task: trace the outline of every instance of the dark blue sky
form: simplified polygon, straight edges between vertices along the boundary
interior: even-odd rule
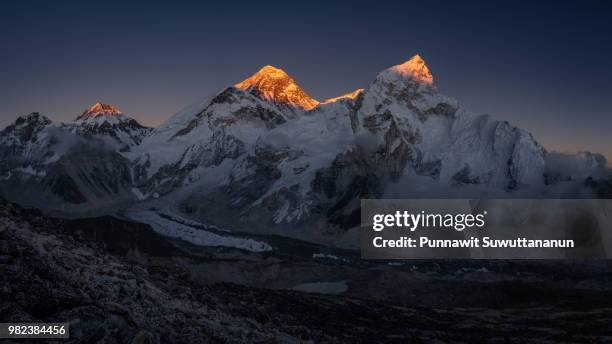
[[[285,70],[308,92],[317,99],[329,98],[367,85],[381,69],[403,62],[416,53],[425,58],[441,92],[458,99],[468,109],[478,113],[489,113],[529,130],[548,148],[567,151],[585,150],[600,151],[612,159],[612,6],[603,1],[549,2],[505,2],[423,1],[315,2],[218,1],[212,4],[202,2],[142,3],[66,1],[16,1],[3,3],[0,16],[0,125],[4,126],[22,114],[39,111],[55,120],[70,121],[96,100],[108,102],[147,125],[156,125],[183,107],[247,77],[263,65],[272,64]]]

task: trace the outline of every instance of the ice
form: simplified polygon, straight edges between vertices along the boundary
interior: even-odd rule
[[[149,211],[127,212],[125,215],[132,220],[148,224],[159,234],[169,237],[181,239],[194,244],[202,246],[218,246],[236,248],[254,252],[263,252],[272,250],[272,247],[267,243],[247,238],[243,238],[230,236],[224,236],[193,227],[164,218],[154,211],[148,210]]]

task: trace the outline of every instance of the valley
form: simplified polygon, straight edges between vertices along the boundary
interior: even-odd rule
[[[356,255],[283,238],[254,238],[284,249],[257,252],[229,247],[201,246],[159,235],[150,226],[110,217],[78,219],[57,219],[2,201],[0,205],[0,272],[4,277],[0,290],[2,321],[64,321],[70,323],[72,336],[68,342],[122,342],[127,338],[152,342],[245,342],[268,341],[292,343],[306,340],[344,342],[403,342],[416,338],[449,341],[483,339],[494,342],[510,336],[517,341],[560,342],[588,342],[610,338],[612,266],[608,261],[495,261],[473,260],[425,261],[362,261]]]

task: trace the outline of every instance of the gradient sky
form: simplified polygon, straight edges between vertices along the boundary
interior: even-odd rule
[[[318,99],[333,97],[368,85],[380,70],[403,62],[417,53],[425,59],[439,88],[444,94],[457,98],[464,107],[476,113],[488,113],[529,130],[549,149],[565,151],[591,150],[603,153],[612,161],[612,5],[605,1],[537,2],[397,1],[346,2],[334,1],[270,2],[256,1],[180,2],[155,3],[151,2],[16,1],[3,3],[0,17],[0,126],[4,127],[20,115],[37,110],[55,120],[70,121],[97,100],[115,105],[122,111],[147,125],[155,126],[182,108],[248,76],[267,63],[285,69],[309,94]]]

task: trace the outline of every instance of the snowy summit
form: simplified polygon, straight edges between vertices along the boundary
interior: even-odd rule
[[[255,91],[265,99],[278,103],[286,104],[308,110],[313,108],[320,103],[311,97],[303,90],[296,83],[289,75],[282,70],[270,65],[266,65],[253,75],[239,83],[235,84],[236,89]]]
[[[83,120],[91,118],[95,118],[103,116],[119,116],[123,113],[119,111],[113,106],[108,104],[100,103],[102,102],[97,102],[89,108],[82,113],[81,115],[76,118],[76,120]]]
[[[115,107],[113,105],[97,102],[86,110],[74,120],[74,125],[68,127],[76,134],[83,136],[109,137],[125,148],[131,146],[138,145],[144,137],[150,133],[151,129],[143,126],[134,119],[125,115]]]
[[[402,64],[394,66],[391,69],[399,74],[403,77],[408,77],[418,82],[426,84],[433,84],[433,77],[430,72],[424,60],[417,54],[407,61]]]

